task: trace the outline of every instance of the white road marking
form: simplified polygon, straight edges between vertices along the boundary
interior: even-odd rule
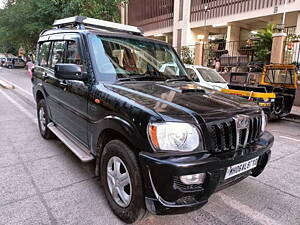
[[[266,224],[271,225],[281,225],[278,222],[256,210],[246,205],[245,205],[238,201],[222,193],[218,193],[217,195],[218,195],[221,197],[225,204],[234,209],[245,215],[254,221],[264,225]]]
[[[22,112],[27,116],[35,123],[37,123],[37,121],[36,117],[25,108],[18,103],[12,98],[4,92],[4,91],[0,89],[0,93],[5,97],[13,104]]]
[[[298,139],[293,138],[284,136],[280,136],[278,137],[282,138],[294,141],[299,142],[300,142],[300,140]]]
[[[10,81],[9,81],[6,79],[2,77],[1,78],[1,79],[10,84],[14,86],[18,89],[20,89],[20,91],[21,91],[27,95],[28,95],[33,98],[33,94],[22,88],[16,84]]]

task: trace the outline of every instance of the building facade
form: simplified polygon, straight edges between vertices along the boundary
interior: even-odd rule
[[[222,50],[226,50],[231,54],[241,54],[252,55],[251,51],[245,52],[238,51],[243,47],[247,50],[248,41],[258,30],[265,28],[267,24],[282,24],[283,14],[286,10],[286,16],[284,22],[287,31],[291,34],[300,34],[300,0],[130,0],[126,11],[128,16],[125,21],[131,25],[137,26],[143,28],[145,36],[166,41],[171,44],[179,51],[183,47],[194,47],[198,42],[209,43],[217,42],[220,44],[214,46],[216,52],[219,51],[222,55]],[[289,61],[297,60],[293,58]]]

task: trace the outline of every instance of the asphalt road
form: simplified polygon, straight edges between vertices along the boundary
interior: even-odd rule
[[[94,163],[83,164],[58,140],[47,141],[42,139],[38,131],[35,108],[35,104],[32,100],[30,80],[24,69],[8,70],[0,67],[0,79],[5,79],[14,83],[17,89],[12,90],[0,88],[0,225],[69,224],[91,225],[95,224],[108,225],[124,224],[115,217],[109,208],[98,178],[94,176]],[[283,121],[269,123],[268,128],[275,136],[275,142],[270,163],[262,175],[256,178],[250,177],[236,185],[215,194],[211,197],[208,204],[201,209],[188,214],[172,216],[151,216],[138,224],[165,224],[176,225],[209,224],[213,225],[234,224],[249,224],[300,225],[300,124],[282,120]]]

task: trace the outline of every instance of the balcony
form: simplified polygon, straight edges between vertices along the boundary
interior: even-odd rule
[[[191,0],[191,16],[190,18],[191,22],[201,21],[205,19],[205,10],[204,8],[206,4],[210,10],[207,14],[207,19],[210,19],[238,14],[245,13],[257,10],[269,8],[277,6],[284,4],[285,0]],[[294,0],[288,0],[288,4],[296,1]]]

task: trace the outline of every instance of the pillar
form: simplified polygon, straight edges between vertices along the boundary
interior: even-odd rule
[[[273,35],[273,39],[271,55],[271,63],[283,63],[284,55],[285,40],[287,35],[286,33],[274,33]]]
[[[297,20],[296,29],[296,35],[300,35],[300,12],[298,12]]]
[[[204,49],[204,42],[202,41],[197,43],[196,42],[195,49],[195,59],[194,64],[197,65],[203,65]]]
[[[235,56],[238,55],[239,44],[240,38],[240,27],[236,25],[232,24],[229,24],[227,28],[227,32],[226,49],[228,50],[228,54],[231,56]]]
[[[193,33],[190,27],[190,18],[191,0],[174,0],[174,7],[173,28],[173,46],[177,48],[180,46],[180,47],[184,46],[193,45],[195,44],[194,37]]]
[[[120,6],[121,18],[121,23],[124,24],[128,24],[128,6],[126,2],[121,2]]]

